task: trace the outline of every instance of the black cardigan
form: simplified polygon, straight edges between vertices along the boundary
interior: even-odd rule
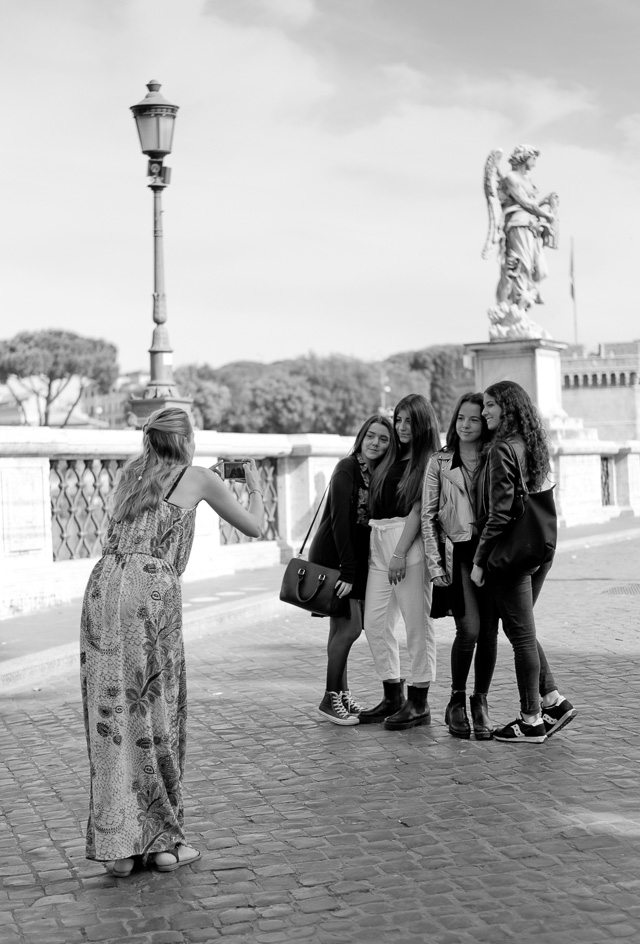
[[[309,549],[309,560],[340,570],[340,580],[354,585],[350,597],[363,600],[366,584],[370,528],[357,523],[358,489],[366,488],[356,456],[348,456],[338,462],[332,475],[325,505],[320,524]]]

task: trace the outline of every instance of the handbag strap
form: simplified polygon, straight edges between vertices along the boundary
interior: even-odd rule
[[[529,494],[529,490],[526,484],[520,460],[516,450],[512,442],[508,440],[504,440],[510,448],[515,458],[516,463],[520,476],[520,488],[521,486],[523,500],[526,501]]]
[[[314,524],[329,490],[330,482],[329,482],[326,487],[321,500],[317,508],[305,537],[299,551],[299,555],[302,555],[305,546],[313,528]],[[358,473],[356,472],[353,485],[351,499],[351,504],[353,504],[357,497],[359,486],[358,477]]]
[[[310,525],[306,535],[303,541],[299,551],[299,555],[302,555],[305,546],[308,540],[318,515],[328,492],[330,482],[326,487],[321,500],[317,508]]]

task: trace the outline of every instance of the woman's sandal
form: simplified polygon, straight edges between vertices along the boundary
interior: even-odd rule
[[[135,863],[134,858],[125,858],[122,859],[105,862],[104,865],[108,873],[116,877],[128,877],[133,870]]]
[[[155,853],[155,866],[158,871],[163,872],[170,872],[176,870],[181,866],[193,863],[200,858],[201,853],[195,848],[184,845],[176,845],[174,849]],[[170,857],[173,861],[163,859],[163,857]]]

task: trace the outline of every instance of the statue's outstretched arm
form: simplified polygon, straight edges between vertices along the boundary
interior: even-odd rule
[[[547,202],[543,200],[539,202],[531,199],[519,178],[517,174],[511,173],[502,178],[502,187],[522,208],[536,216],[543,219],[552,222],[554,218],[552,214],[542,209],[541,204]]]

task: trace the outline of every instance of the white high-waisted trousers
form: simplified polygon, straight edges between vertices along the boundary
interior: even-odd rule
[[[419,533],[409,550],[406,559],[406,577],[394,585],[389,583],[388,570],[391,559],[405,526],[406,517],[369,520],[371,531],[369,567],[365,601],[364,628],[377,672],[381,680],[399,678],[401,674],[399,645],[394,630],[399,612],[404,620],[411,666],[411,680],[413,684],[434,681],[436,677],[436,646],[434,622],[430,616],[432,589],[427,569],[421,535]]]

